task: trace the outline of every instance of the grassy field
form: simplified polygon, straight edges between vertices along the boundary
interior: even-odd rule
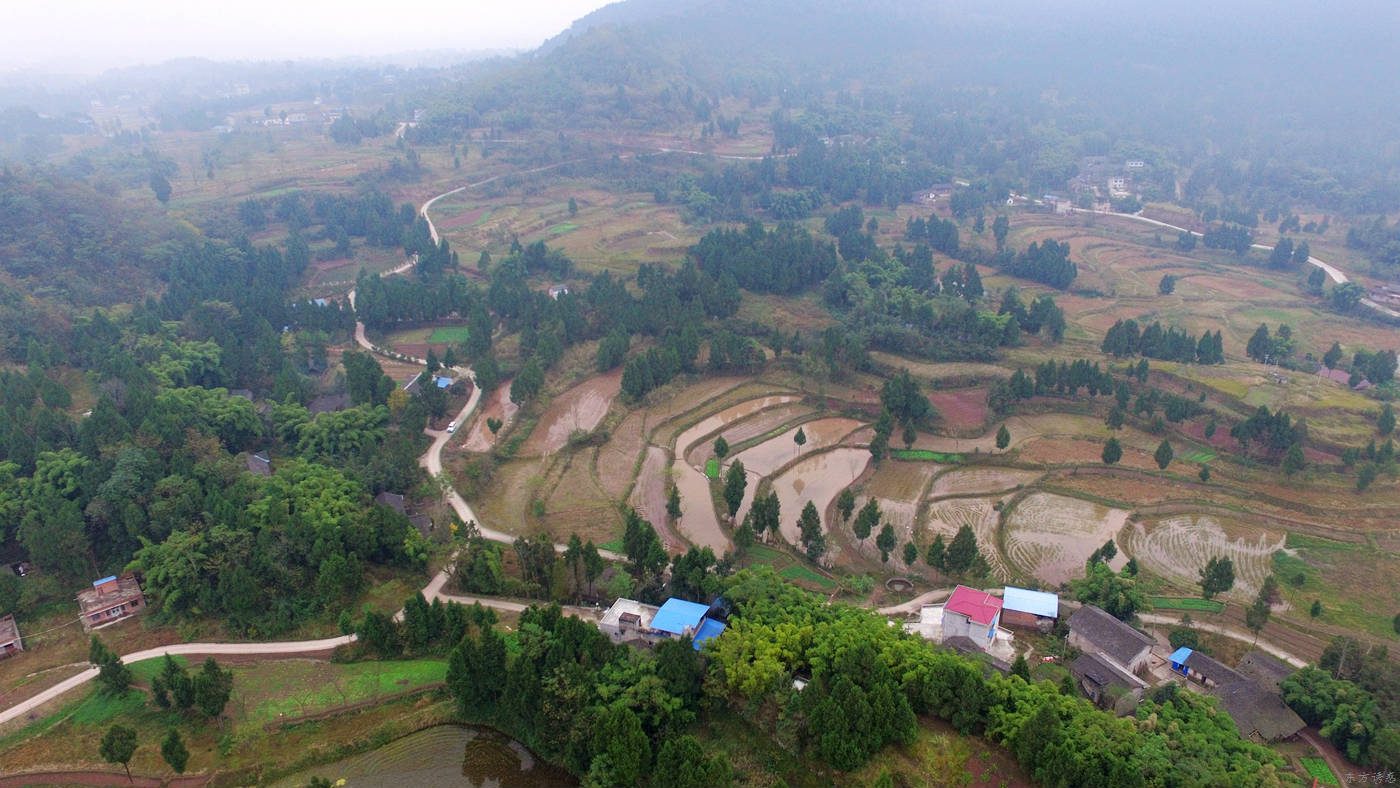
[[[1168,597],[1162,596],[1155,596],[1147,598],[1154,609],[1219,612],[1223,610],[1225,606],[1222,602],[1197,598]]]
[[[0,739],[0,773],[12,773],[51,764],[104,766],[96,761],[97,743],[110,725],[120,723],[137,729],[139,742],[157,742],[169,727],[179,727],[191,753],[190,773],[295,760],[299,753],[273,744],[277,739],[265,728],[268,723],[317,713],[441,682],[447,670],[442,660],[417,660],[339,664],[303,658],[233,666],[234,691],[223,713],[227,723],[223,729],[197,714],[156,708],[144,688],[163,665],[164,659],[151,659],[131,665],[137,685],[121,695],[111,695],[90,684],[83,694],[45,717]],[[156,747],[143,746],[132,763],[132,773],[165,774]]]
[[[780,571],[779,575],[787,579],[808,582],[816,585],[827,591],[834,591],[839,587],[837,583],[819,574],[807,566],[800,564],[793,564]]]
[[[928,461],[946,464],[958,464],[963,462],[965,456],[961,454],[918,449],[897,449],[890,451],[890,456],[897,460],[908,461]]]
[[[1340,783],[1337,777],[1331,770],[1323,758],[1304,757],[1299,759],[1309,775],[1316,779],[1318,784],[1335,788],[1340,788]]]
[[[426,342],[433,343],[458,343],[465,342],[469,336],[469,330],[464,326],[456,326],[454,327],[438,327],[434,328],[428,337]]]

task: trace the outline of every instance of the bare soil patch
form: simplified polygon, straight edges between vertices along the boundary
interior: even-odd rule
[[[935,480],[930,490],[930,498],[936,498],[949,495],[980,493],[989,493],[1012,489],[1019,485],[1028,484],[1040,478],[1043,474],[1037,471],[989,467],[975,467],[951,470]]]
[[[487,425],[487,420],[493,418],[502,420],[502,431],[510,425],[518,411],[518,406],[510,400],[509,393],[511,381],[508,380],[499,385],[497,389],[486,397],[462,447],[467,451],[478,452],[487,452],[495,445],[496,435],[492,434]]]
[[[980,430],[985,426],[989,413],[986,388],[975,388],[932,392],[927,396],[933,405],[943,415],[943,424],[947,429],[957,431]]]
[[[1007,521],[1005,540],[1008,558],[1013,565],[1028,575],[1053,585],[1064,583],[1080,575],[1090,554],[1111,538],[1115,538],[1127,520],[1128,512],[1073,498],[1046,493],[1032,493],[1017,504]],[[1112,563],[1115,569],[1128,560],[1121,550]]]
[[[613,499],[621,499],[633,481],[633,472],[643,451],[647,446],[644,433],[647,417],[646,411],[638,410],[630,413],[612,430],[608,441],[599,447],[594,457],[595,471],[601,485]]]
[[[541,454],[556,451],[567,443],[571,434],[578,430],[588,432],[595,428],[602,420],[620,389],[621,370],[592,378],[566,391],[554,399],[540,420],[538,425],[522,448],[523,454]]]
[[[666,509],[668,477],[666,471],[669,458],[664,448],[649,446],[628,502],[640,515],[654,525],[662,536],[668,551],[676,551],[683,545],[678,536],[673,533],[669,525]]]

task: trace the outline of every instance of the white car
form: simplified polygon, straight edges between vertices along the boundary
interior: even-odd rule
[[[457,423],[455,421],[451,421],[445,430],[449,433],[454,433],[457,427]]]

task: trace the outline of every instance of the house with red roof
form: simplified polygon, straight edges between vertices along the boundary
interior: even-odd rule
[[[1003,603],[1001,598],[990,593],[958,585],[943,607],[942,636],[944,643],[959,637],[966,638],[983,651],[988,650],[996,639]]]

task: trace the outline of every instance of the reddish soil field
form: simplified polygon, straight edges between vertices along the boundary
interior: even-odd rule
[[[668,538],[666,503],[667,493],[666,475],[667,453],[661,447],[650,446],[647,450],[646,458],[638,474],[629,502],[643,518],[652,523],[661,533],[669,551],[680,547],[681,541]]]
[[[985,425],[988,413],[987,392],[986,388],[978,388],[932,392],[927,396],[933,405],[943,416],[943,423],[948,429],[957,431],[970,430],[981,431]]]
[[[398,343],[393,346],[393,350],[399,353],[407,355],[415,358],[426,359],[429,348],[432,348],[437,357],[441,358],[450,345],[450,343]]]
[[[1181,431],[1198,441],[1210,445],[1213,449],[1234,453],[1239,453],[1238,442],[1230,436],[1228,426],[1223,426],[1217,421],[1217,430],[1209,440],[1204,437],[1205,423],[1197,418],[1178,425]]]
[[[1244,278],[1230,278],[1211,276],[1195,276],[1188,280],[1190,285],[1211,290],[1244,300],[1253,301],[1266,301],[1279,295],[1277,291]]]
[[[567,443],[570,435],[576,430],[590,431],[600,423],[620,390],[621,369],[611,373],[590,379],[556,397],[523,447],[522,453],[529,455],[556,451]]]
[[[440,232],[474,224],[485,212],[486,206],[468,210],[446,219],[435,220],[434,224]]]

